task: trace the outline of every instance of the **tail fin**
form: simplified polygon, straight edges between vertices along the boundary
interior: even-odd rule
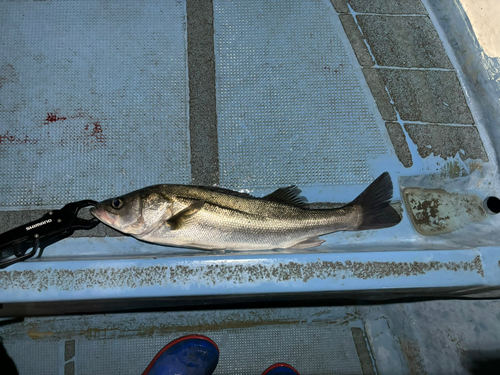
[[[393,195],[393,186],[391,178],[388,172],[384,172],[363,191],[349,206],[360,206],[362,209],[363,222],[359,225],[358,230],[377,229],[392,227],[400,222],[401,218],[394,208],[389,205]]]

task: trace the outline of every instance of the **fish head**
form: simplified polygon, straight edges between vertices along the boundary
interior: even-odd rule
[[[149,233],[160,225],[165,220],[165,216],[171,215],[172,200],[163,195],[143,189],[138,191],[127,194],[102,201],[90,210],[91,214],[105,224],[121,232],[138,237]]]

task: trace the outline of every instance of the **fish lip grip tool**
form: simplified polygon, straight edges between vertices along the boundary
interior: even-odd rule
[[[97,218],[87,219],[83,219],[77,216],[80,209],[90,206],[95,206],[98,202],[91,200],[82,200],[70,203],[60,209],[50,211],[39,219],[10,230],[4,233],[0,234],[0,269],[5,268],[15,263],[23,261],[35,256],[38,251],[38,259],[42,254],[44,249],[48,246],[72,235],[75,230],[88,230],[93,228],[101,222]]]

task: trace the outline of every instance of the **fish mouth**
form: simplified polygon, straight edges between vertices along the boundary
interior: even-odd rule
[[[102,208],[98,207],[94,207],[90,209],[90,213],[99,220],[105,224],[112,226],[114,224],[115,220],[108,212]]]

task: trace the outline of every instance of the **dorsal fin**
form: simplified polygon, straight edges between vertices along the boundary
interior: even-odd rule
[[[300,195],[301,191],[297,186],[293,185],[291,186],[277,189],[277,190],[263,197],[262,199],[270,201],[274,201],[291,205],[301,208],[307,208],[307,198]]]

